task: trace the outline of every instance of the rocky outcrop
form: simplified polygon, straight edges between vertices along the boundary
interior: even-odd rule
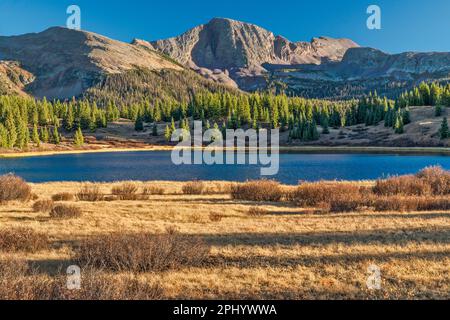
[[[26,95],[25,91],[25,87],[34,81],[35,79],[34,75],[27,71],[21,68],[20,63],[13,61],[0,61],[0,95],[5,94],[9,94]]]

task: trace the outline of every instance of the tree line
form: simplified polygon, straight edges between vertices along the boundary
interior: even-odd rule
[[[436,105],[436,116],[442,114],[442,108],[450,106],[450,85],[443,86],[435,83],[422,83],[411,91],[401,94],[397,100],[390,100],[379,96],[374,92],[360,99],[337,101],[296,97],[290,97],[284,94],[274,94],[266,92],[246,93],[236,91],[212,90],[200,90],[192,93],[189,99],[182,97],[179,101],[174,97],[169,97],[165,100],[146,97],[134,97],[132,103],[119,102],[115,99],[97,101],[91,98],[74,99],[66,101],[48,101],[19,96],[0,96],[0,147],[25,149],[30,142],[38,146],[41,142],[59,144],[61,140],[61,132],[74,133],[74,144],[83,145],[83,131],[95,132],[99,128],[104,128],[121,117],[135,122],[135,130],[143,132],[146,123],[152,124],[152,135],[159,135],[157,124],[163,122],[167,123],[164,134],[169,141],[173,131],[178,127],[190,130],[190,120],[199,120],[203,122],[206,129],[215,128],[225,133],[225,129],[252,128],[257,130],[261,128],[275,128],[289,132],[289,140],[313,141],[319,139],[321,134],[329,134],[330,128],[338,128],[363,124],[367,126],[377,125],[382,122],[399,134],[404,133],[404,126],[410,122],[410,106]],[[440,132],[443,139],[448,133],[448,125],[445,118]]]

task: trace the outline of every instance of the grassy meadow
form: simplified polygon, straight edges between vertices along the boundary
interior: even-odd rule
[[[0,299],[450,299],[450,173],[437,168],[429,168],[414,176],[397,177],[382,181],[305,183],[298,186],[284,186],[272,181],[256,181],[244,183],[214,182],[124,182],[99,184],[62,182],[58,183],[28,184],[14,176],[2,176],[0,182]],[[78,264],[82,269],[82,290],[67,290],[66,285],[66,267]],[[371,264],[380,267],[382,281],[380,290],[369,290],[366,284]]]

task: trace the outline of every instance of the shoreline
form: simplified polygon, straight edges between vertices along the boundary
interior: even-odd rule
[[[394,153],[403,154],[413,154],[434,155],[438,154],[445,155],[450,155],[450,148],[440,147],[373,147],[333,146],[281,146],[279,149],[281,153],[356,153],[379,154],[390,154]],[[102,148],[96,149],[64,150],[61,151],[55,150],[22,152],[0,153],[0,159],[22,158],[64,155],[86,154],[105,153],[141,152],[162,151],[171,151],[176,147],[172,146],[147,146],[149,147],[129,148]],[[208,148],[206,147],[201,149],[204,150]],[[224,148],[225,152],[228,148]],[[256,149],[248,149],[254,151]]]

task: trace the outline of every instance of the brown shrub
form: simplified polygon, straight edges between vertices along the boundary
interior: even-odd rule
[[[414,176],[412,175],[401,176],[377,181],[376,185],[373,189],[375,194],[386,196],[398,195],[411,196],[426,196],[435,195],[437,196],[450,194],[450,171],[446,171],[439,167],[430,167],[423,170]]]
[[[77,192],[76,197],[79,201],[83,201],[94,202],[103,200],[104,195],[101,192],[99,186],[95,185],[85,185]]]
[[[81,217],[82,213],[81,209],[75,206],[67,205],[56,205],[51,211],[50,213],[50,217],[54,219],[68,219],[77,218]]]
[[[418,178],[426,182],[431,188],[434,195],[450,195],[450,171],[443,170],[441,167],[428,167],[423,170],[417,174],[417,178]]]
[[[201,181],[193,181],[186,183],[182,188],[183,193],[189,195],[200,195],[204,193],[205,189],[205,184]]]
[[[155,186],[147,185],[142,188],[142,194],[145,195],[163,195],[165,194],[165,190],[164,188]]]
[[[404,196],[395,195],[391,196],[375,196],[370,199],[368,206],[373,207],[375,211],[384,212],[382,211],[402,212],[425,211],[440,210],[444,211],[446,210],[450,210],[450,198],[441,196],[425,196],[427,197],[419,196]]]
[[[363,194],[367,192],[366,189],[351,183],[329,182],[316,182],[314,183],[304,183],[299,185],[292,196],[294,202],[301,206],[316,206],[320,204],[336,202],[335,206],[337,207],[341,204],[345,206],[344,202],[350,201],[354,201],[358,203],[362,202]]]
[[[233,199],[241,200],[265,202],[278,202],[282,200],[284,195],[283,189],[279,183],[275,181],[271,180],[255,180],[253,181],[249,181],[245,183],[239,184],[234,184],[232,187],[231,194]]]
[[[450,198],[448,197],[429,197],[425,198],[422,198],[418,199],[418,205],[417,210],[420,211],[424,211],[441,210],[443,211],[450,210]]]
[[[364,201],[360,198],[352,198],[348,199],[341,197],[343,198],[333,198],[329,203],[329,211],[334,213],[347,212],[356,212],[360,210],[364,207]]]
[[[75,200],[75,196],[73,194],[65,192],[66,193],[59,193],[52,196],[52,200],[55,201],[59,202],[64,201],[73,201]]]
[[[173,230],[169,230],[164,234],[157,235],[145,233],[125,235],[127,234],[114,233],[86,240],[75,250],[75,256],[76,260],[81,266],[97,268],[115,271],[150,272],[161,271],[177,268],[187,265],[200,265],[204,260],[209,252],[209,247],[202,242],[199,238],[193,237],[185,237]]]
[[[21,178],[11,174],[7,175],[0,176],[0,202],[11,201],[15,200],[22,201],[29,201],[32,195],[31,192],[31,187]]]
[[[8,228],[0,229],[0,251],[11,252],[25,251],[26,252],[33,252],[44,249],[48,248],[48,239],[47,235],[37,232],[30,228],[21,227],[19,228]]]
[[[391,178],[377,181],[373,189],[373,192],[378,195],[385,196],[397,195],[414,196],[423,196],[432,194],[432,189],[430,185],[425,181],[416,177],[417,176],[408,175],[406,176],[393,177]]]
[[[149,283],[147,279],[140,279],[137,275],[131,274],[117,276],[90,269],[82,270],[82,285],[80,290],[71,290],[67,289],[67,275],[58,275],[51,277],[41,273],[37,270],[29,267],[27,262],[20,260],[9,259],[0,261],[0,300],[153,300],[162,299],[164,291],[159,282]]]
[[[373,206],[376,211],[391,211],[404,212],[417,211],[420,197],[415,197],[393,196],[381,196],[383,197],[378,197],[373,200]]]
[[[254,217],[266,215],[268,214],[268,210],[264,208],[260,207],[251,207],[250,209],[249,207],[248,215],[251,216],[256,216]]]
[[[117,196],[119,200],[136,200],[140,197],[137,193],[139,188],[138,187],[135,183],[125,183],[121,185],[113,187],[111,193],[112,191],[112,194]]]
[[[36,212],[41,212],[45,213],[50,212],[53,208],[54,204],[53,200],[38,200],[40,201],[36,201],[33,205],[33,211]]]

